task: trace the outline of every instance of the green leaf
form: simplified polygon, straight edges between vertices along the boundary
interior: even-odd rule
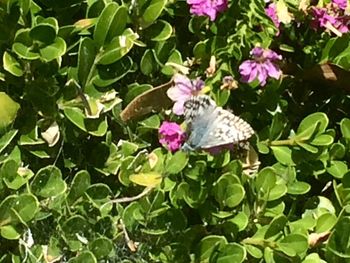
[[[16,210],[17,214],[18,215],[22,222],[28,222],[32,220],[36,215],[36,214],[39,210],[39,203],[37,199],[34,195],[27,193],[19,195],[14,204],[13,209]]]
[[[23,43],[15,42],[12,46],[12,50],[20,57],[29,60],[35,60],[40,58],[40,54],[36,52],[32,52],[32,48],[25,45]]]
[[[6,239],[10,240],[14,240],[19,239],[22,234],[21,231],[22,229],[18,226],[9,225],[5,226],[1,226],[0,229],[1,236]]]
[[[333,137],[330,135],[326,134],[323,134],[319,135],[310,142],[310,144],[318,146],[327,146],[333,143]]]
[[[0,153],[9,145],[16,135],[18,131],[19,130],[12,130],[8,132],[1,137],[0,138]],[[0,92],[0,97],[1,97],[1,93]],[[1,112],[0,110],[0,114],[1,116]],[[1,101],[1,98],[0,99]]]
[[[60,169],[55,166],[46,166],[38,171],[33,180],[31,183],[31,188],[32,192],[39,196],[46,198],[56,196],[61,194],[65,192],[67,187],[65,182],[63,181],[62,176]]]
[[[249,220],[248,216],[243,212],[239,212],[235,217],[229,220],[229,221],[233,223],[238,227],[238,231],[242,231],[248,226]]]
[[[67,201],[70,203],[72,203],[85,193],[86,189],[90,186],[91,182],[90,176],[88,172],[89,171],[82,170],[78,172],[77,172],[72,181],[71,186],[69,193],[67,197]]]
[[[227,245],[227,240],[222,236],[210,235],[205,237],[200,241],[196,250],[196,257],[199,262],[209,262],[209,259],[214,251]]]
[[[78,57],[78,78],[82,88],[84,88],[91,70],[93,66],[96,54],[96,50],[94,44],[94,43],[91,39],[86,37],[80,43]]]
[[[218,257],[216,261],[218,263],[230,263],[235,262],[239,263],[244,261],[246,258],[246,252],[245,248],[240,245],[236,243],[228,243],[221,249],[220,249]]]
[[[130,29],[126,29],[121,36],[118,36],[112,39],[112,41],[107,45],[102,54],[97,57],[97,63],[99,64],[106,65],[114,63],[119,60],[129,52],[133,46],[135,41],[138,37],[139,36]]]
[[[304,118],[299,125],[298,129],[297,130],[297,134],[299,134],[306,130],[306,129],[310,129],[310,127],[315,127],[315,132],[312,134],[319,134],[324,132],[327,127],[329,122],[328,118],[326,114],[322,112],[318,112],[311,114]]]
[[[153,54],[152,50],[148,49],[144,52],[144,53],[141,59],[140,66],[141,72],[145,75],[151,75],[157,68],[157,64],[153,55]]]
[[[317,218],[316,229],[315,227],[316,233],[322,233],[328,231],[329,231],[334,227],[337,222],[337,218],[334,214],[330,213],[324,213],[319,217]]]
[[[300,255],[299,256],[303,254],[307,251],[308,247],[308,241],[307,237],[299,234],[289,234],[281,240],[278,244],[279,249],[287,255],[292,257],[296,255]]]
[[[274,186],[275,188],[276,180],[276,176],[275,171],[273,168],[269,167],[265,167],[259,172],[255,182],[255,186],[257,190],[257,191],[261,191],[263,193],[268,193]]]
[[[264,238],[267,239],[272,238],[278,235],[283,232],[283,230],[286,225],[288,221],[286,217],[287,216],[281,215],[277,217],[276,217],[269,223],[268,228],[265,234]]]
[[[40,53],[43,60],[47,62],[51,61],[60,57],[64,55],[66,51],[66,44],[64,40],[62,38],[58,37],[57,37],[55,41],[51,44],[44,47],[40,49]]]
[[[102,11],[102,13],[100,14],[96,24],[93,37],[96,44],[96,46],[100,46],[100,47],[104,45],[108,32],[110,29],[114,21],[114,18],[117,12],[119,6],[118,4],[114,2],[109,2]]]
[[[21,174],[18,173],[19,167],[17,163],[17,162],[12,159],[8,159],[2,166],[0,171],[0,175],[3,179],[3,180],[7,187],[14,190],[18,190],[21,187],[34,175],[32,171],[27,168],[20,168],[21,172]]]
[[[144,35],[148,38],[153,41],[164,41],[168,39],[171,35],[173,32],[173,30],[171,24],[164,20],[157,20],[156,22],[149,27],[144,31]]]
[[[296,181],[288,185],[288,194],[297,195],[301,195],[305,194],[310,191],[311,187],[309,183]]]
[[[243,199],[245,195],[245,191],[242,185],[238,184],[231,184],[230,186],[229,184],[226,190],[226,195],[225,204],[230,208],[236,207],[236,206],[240,204]]]
[[[102,238],[98,238],[93,241],[89,245],[90,250],[91,250],[97,259],[102,259],[108,256],[113,250],[113,244],[111,240],[105,237],[100,237]]]
[[[344,118],[340,123],[341,133],[342,131],[342,136],[347,139],[350,140],[350,119],[346,118]]]
[[[0,92],[0,132],[11,124],[15,119],[18,111],[20,107],[20,105],[9,97],[5,92]]]
[[[110,25],[108,32],[107,39],[108,40],[109,40],[118,35],[122,34],[125,29],[126,24],[128,20],[128,10],[126,6],[122,5],[123,6],[119,6],[114,14],[113,21]]]
[[[43,24],[39,24],[35,26],[30,30],[29,35],[33,40],[36,40],[46,44],[52,44],[56,37],[56,31],[54,27],[50,24],[44,23]]]
[[[336,178],[337,178],[341,179],[348,170],[347,164],[341,161],[331,161],[330,164],[330,166],[326,167],[327,172],[329,173]]]
[[[285,165],[295,165],[295,164],[292,158],[292,151],[289,147],[285,146],[272,146],[270,147],[272,150],[274,155],[278,162]]]
[[[96,258],[92,252],[88,251],[84,251],[84,252],[79,253],[79,255],[69,260],[68,263],[96,263],[98,262]]]
[[[3,55],[3,65],[4,69],[10,73],[15,76],[20,77],[23,75],[23,71],[22,67],[15,57],[14,57],[9,53],[6,50]]]
[[[150,0],[152,1],[147,1],[146,4],[141,8],[144,10],[141,16],[141,23],[140,23],[142,28],[146,28],[149,26],[159,17],[163,10],[167,2],[166,0]]]
[[[348,217],[342,217],[337,223],[328,240],[326,248],[332,252],[339,257],[347,259],[350,258],[350,227],[349,229],[350,222],[350,218]]]
[[[71,251],[76,251],[82,248],[83,243],[80,241],[89,236],[89,231],[91,231],[91,228],[87,220],[83,217],[79,215],[73,215],[64,221],[61,226],[62,228],[64,238],[68,245]]]
[[[103,136],[107,133],[108,126],[106,118],[102,119],[86,119],[84,114],[83,113],[79,108],[71,107],[65,107],[64,109],[64,113],[69,120],[79,128],[84,131],[90,133],[91,135],[98,136]]]
[[[165,173],[173,174],[177,174],[181,172],[186,166],[188,162],[188,154],[182,151],[178,151],[173,155],[171,157],[167,162],[166,168],[165,169]]]
[[[336,143],[332,144],[329,151],[330,159],[342,159],[344,157],[345,153],[345,146],[343,144],[339,143]]]

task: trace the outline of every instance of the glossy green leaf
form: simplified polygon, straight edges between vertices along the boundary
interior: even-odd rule
[[[58,37],[53,43],[44,47],[40,49],[40,54],[43,60],[48,62],[58,58],[64,55],[66,51],[66,44],[64,40],[62,38]]]
[[[90,249],[93,253],[97,259],[102,259],[106,257],[112,252],[113,248],[113,244],[111,240],[107,238],[103,237],[101,237],[94,240],[93,240],[91,244],[89,244]]]
[[[178,151],[167,161],[166,172],[166,173],[173,174],[177,174],[181,172],[184,169],[188,162],[188,154],[182,151]]]
[[[51,24],[45,23],[41,24],[39,24],[32,28],[29,33],[30,37],[34,40],[36,40],[46,44],[50,44],[55,40],[56,36],[56,31],[54,27]]]
[[[94,42],[89,38],[84,38],[80,43],[78,57],[78,78],[80,83],[82,87],[84,87],[88,79],[90,72],[92,69],[94,62],[96,54],[96,50],[94,44]]]
[[[68,261],[70,263],[96,263],[98,262],[96,258],[92,252],[88,251],[84,251],[77,256],[73,258]]]
[[[292,158],[292,151],[289,147],[285,146],[272,146],[269,148],[271,148],[276,159],[281,163],[285,165],[293,165],[295,164]]]
[[[75,201],[81,196],[82,196],[88,187],[90,186],[91,182],[90,176],[88,172],[84,170],[80,170],[82,171],[77,172],[73,179],[69,193],[67,197],[67,200],[71,203]]]
[[[316,229],[315,229],[317,233],[322,233],[328,231],[329,231],[334,227],[337,222],[337,218],[334,214],[330,213],[323,213],[318,219],[317,217]]]
[[[350,119],[346,118],[344,118],[340,123],[341,133],[342,131],[342,136],[347,139],[350,140]]]
[[[141,16],[141,24],[142,28],[145,28],[149,26],[159,17],[163,10],[167,2],[166,0],[150,0],[152,1],[147,1],[145,6],[142,7],[143,11],[142,15]]]
[[[36,52],[32,52],[32,48],[27,46],[22,43],[17,42],[13,44],[12,49],[19,57],[29,60],[35,60],[40,58],[40,54]]]
[[[310,127],[315,127],[315,134],[319,134],[324,132],[328,125],[329,120],[326,114],[321,112],[317,112],[312,114],[311,114],[304,118],[299,125],[297,132],[297,134],[299,134],[304,131],[308,129],[310,129]]]
[[[301,255],[307,251],[308,247],[308,241],[307,237],[299,234],[289,234],[278,243],[278,245],[279,249],[289,256]]]
[[[331,161],[329,166],[326,169],[328,173],[329,173],[336,178],[342,178],[347,171],[348,171],[348,167],[347,167],[346,163],[345,163],[341,161]]]
[[[8,146],[15,137],[18,131],[19,130],[12,130],[6,133],[1,137],[0,138],[0,153]]]
[[[244,262],[244,261],[246,258],[246,252],[245,248],[240,245],[236,243],[228,243],[220,250],[219,255],[216,261],[218,263],[225,263],[238,262],[236,263]]]
[[[6,52],[3,55],[3,65],[4,69],[10,73],[15,76],[20,77],[23,75],[23,69],[19,62],[17,61],[15,57],[13,57],[10,53]]]
[[[211,236],[207,236],[200,240],[200,241],[196,250],[197,251],[196,256],[197,259],[201,261],[208,261],[214,251],[227,245],[227,243],[226,239],[222,236],[221,236],[209,235]]]
[[[65,192],[67,187],[66,184],[62,178],[62,175],[60,169],[54,166],[46,166],[38,171],[35,176],[32,182],[31,183],[31,189],[33,193],[42,197],[46,198],[56,196]]]
[[[153,41],[164,41],[168,39],[171,35],[173,32],[173,30],[171,24],[164,20],[157,20],[157,21],[145,30],[144,33],[146,37]]]
[[[103,46],[105,43],[106,38],[109,30],[110,30],[111,26],[114,21],[114,17],[116,14],[119,6],[118,4],[114,2],[110,2],[110,3],[106,5],[99,17],[96,24],[93,37],[95,42],[97,46]]]
[[[229,184],[226,190],[226,196],[225,203],[228,207],[232,208],[235,207],[240,204],[243,199],[245,195],[245,191],[242,185],[238,184],[231,184],[230,186]]]
[[[157,66],[156,62],[154,58],[152,50],[148,49],[147,49],[141,58],[140,67],[141,72],[145,75],[149,75],[156,70]]]
[[[341,258],[350,258],[350,227],[349,229],[350,222],[350,218],[348,217],[343,217],[337,223],[328,240],[326,248],[333,252],[333,253]]]
[[[4,92],[0,92],[0,131],[9,126],[15,119],[18,111],[20,107],[20,105],[16,102]]]
[[[310,191],[311,187],[310,184],[309,184],[305,182],[301,182],[297,181],[288,185],[288,193],[294,195],[301,195],[305,194]]]
[[[310,142],[310,144],[318,146],[327,146],[333,143],[333,137],[330,135],[326,134],[323,134],[319,135]]]

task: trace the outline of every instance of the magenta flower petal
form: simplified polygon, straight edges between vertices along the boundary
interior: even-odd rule
[[[216,19],[217,13],[225,11],[228,7],[228,0],[187,0],[187,2],[190,6],[190,12],[195,15],[200,16],[208,16],[212,22]]]
[[[194,80],[191,80],[185,76],[180,74],[176,74],[174,77],[174,86],[168,89],[167,94],[167,95],[174,103],[173,109],[173,113],[177,115],[182,115],[184,112],[184,107],[183,109],[184,102],[194,95],[198,95],[199,91],[204,87],[204,81],[203,81],[198,78]]]
[[[337,5],[338,5],[339,8],[343,10],[345,10],[347,7],[347,0],[332,0],[333,3]]]
[[[162,145],[166,147],[172,152],[179,150],[184,142],[186,137],[184,132],[182,131],[181,126],[177,124],[177,123],[164,121],[160,127],[159,130],[160,137],[159,141]]]
[[[264,49],[260,47],[254,47],[250,53],[253,59],[244,61],[239,67],[239,71],[241,75],[241,81],[248,83],[250,83],[257,79],[262,87],[265,85],[268,77],[271,77],[277,79],[281,76],[282,72],[276,62],[282,59],[282,56],[269,49]]]

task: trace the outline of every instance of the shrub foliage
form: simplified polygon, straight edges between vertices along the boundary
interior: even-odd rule
[[[303,9],[304,0],[276,1],[290,10],[283,15],[293,19],[277,28],[264,11],[265,2],[261,0],[231,0],[228,9],[211,22],[207,17],[191,15],[186,1],[148,0],[129,1],[95,0],[5,0],[0,2],[0,53],[3,62],[0,68],[0,262],[289,262],[346,262],[350,256],[349,230],[350,226],[350,173],[349,168],[350,146],[349,91],[350,48],[348,35],[310,27],[312,15]],[[169,112],[172,103],[165,94],[173,75],[185,65],[190,69],[190,78],[201,76],[218,105],[229,108],[249,122],[256,132],[251,142],[260,163],[259,171],[248,174],[245,164],[229,151],[213,156],[203,152],[170,152],[158,143],[158,128],[163,120],[182,120]],[[239,81],[238,66],[249,57],[249,51],[257,45],[274,50],[283,56],[283,78],[271,80],[262,88],[256,83],[240,83],[237,89],[222,88],[222,77],[232,76]]]

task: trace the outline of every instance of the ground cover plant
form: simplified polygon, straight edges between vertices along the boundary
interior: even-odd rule
[[[348,262],[350,255],[350,170],[350,83],[350,4],[345,0],[316,1],[298,0],[115,0],[1,0],[0,5],[0,53],[2,60],[0,71],[0,262],[279,262]]]

